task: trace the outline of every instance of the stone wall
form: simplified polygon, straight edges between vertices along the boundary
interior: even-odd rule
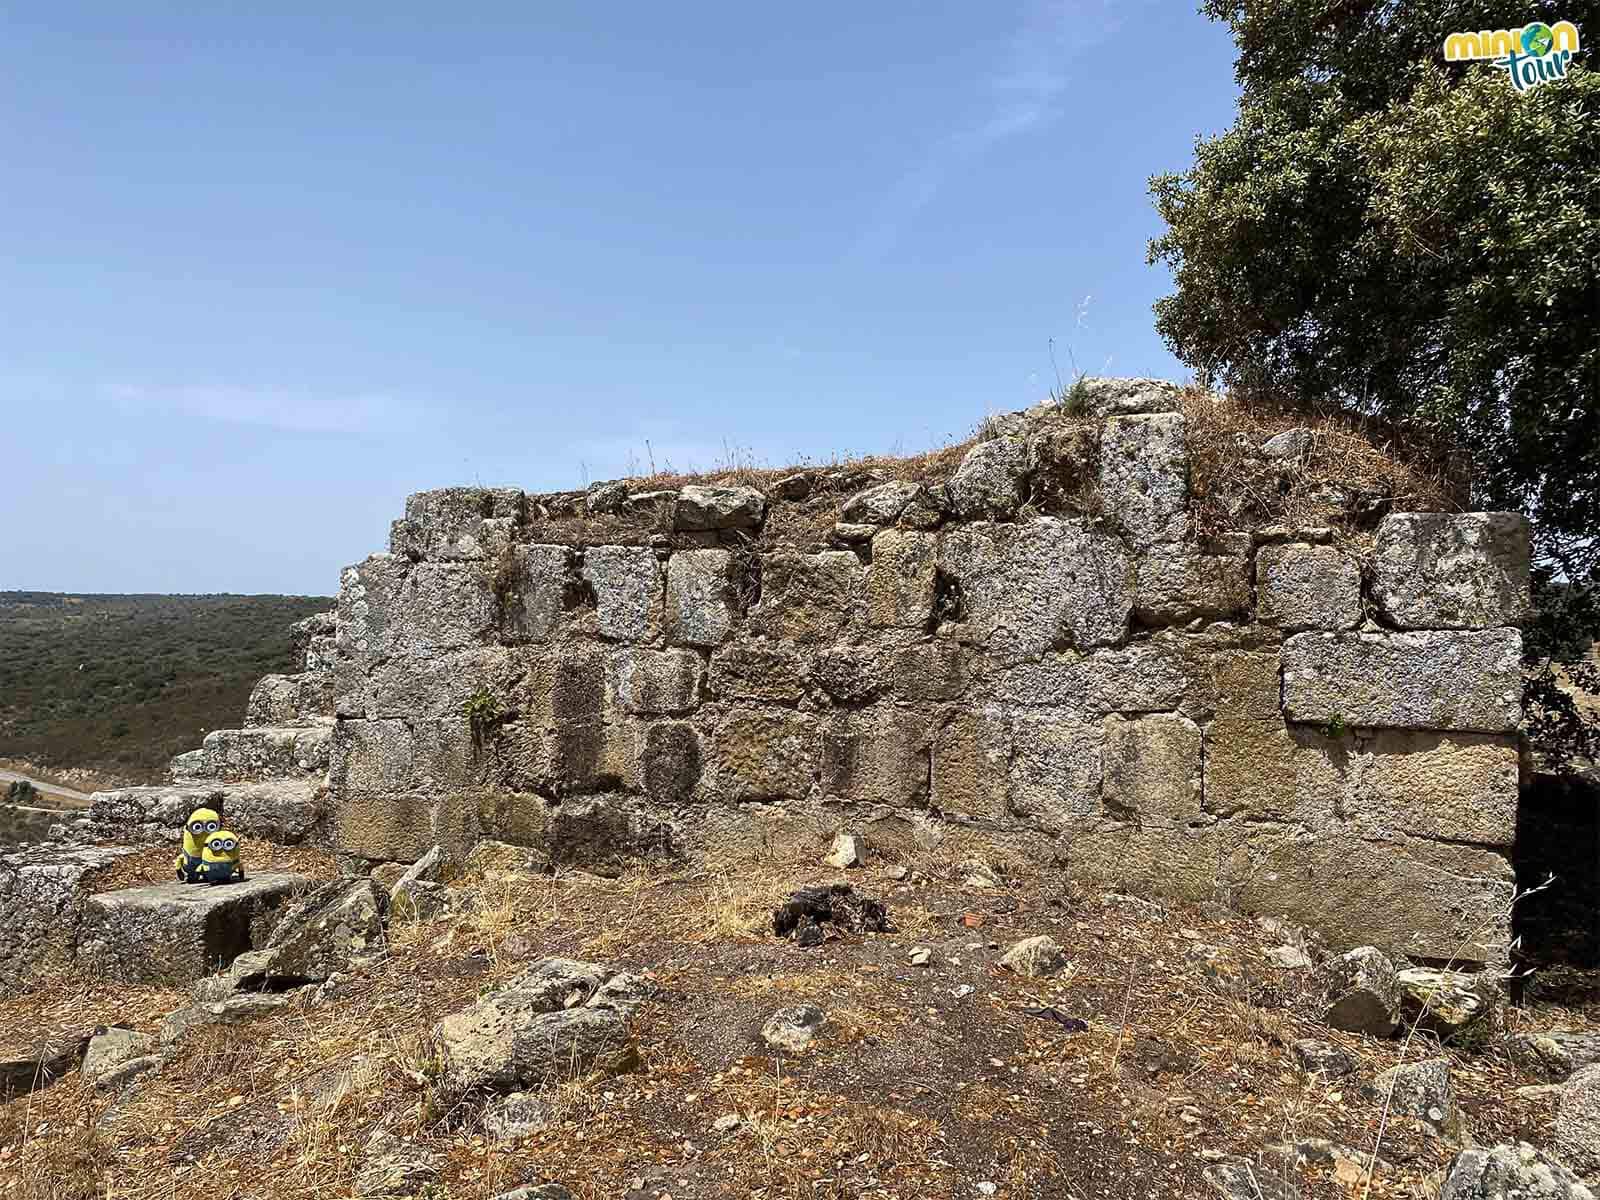
[[[1365,535],[1348,525],[1246,530],[1193,539],[1186,427],[1175,389],[1145,380],[1098,383],[1081,411],[1045,406],[993,422],[951,475],[939,482],[818,470],[742,486],[648,490],[611,482],[566,498],[458,488],[411,496],[387,551],[344,571],[337,612],[329,786],[339,848],[370,859],[411,860],[433,846],[490,837],[536,846],[562,862],[661,852],[700,857],[820,844],[834,830],[858,831],[883,852],[1032,859],[1094,884],[1292,914],[1337,936],[1439,958],[1494,959],[1505,939],[1517,797],[1520,632],[1527,604],[1528,523],[1516,514],[1391,513]],[[838,511],[824,546],[785,534],[821,497]],[[1305,453],[1305,440],[1272,439],[1262,461]],[[567,513],[578,536],[539,541]],[[581,530],[619,530],[618,544],[591,544]]]

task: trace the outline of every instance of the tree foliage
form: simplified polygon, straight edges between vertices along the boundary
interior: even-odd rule
[[[1443,437],[1470,457],[1472,505],[1533,515],[1540,619],[1527,635],[1530,658],[1548,658],[1585,643],[1596,622],[1596,568],[1600,561],[1600,69],[1600,3],[1471,3],[1443,0],[1206,0],[1202,10],[1233,30],[1241,95],[1233,127],[1198,143],[1190,170],[1152,179],[1152,194],[1168,230],[1150,244],[1150,260],[1170,266],[1177,290],[1156,304],[1157,328],[1199,376],[1249,398],[1296,406],[1337,405]],[[1566,77],[1521,93],[1492,65],[1444,63],[1441,45],[1449,32],[1509,28],[1563,19],[1577,24],[1586,42]]]

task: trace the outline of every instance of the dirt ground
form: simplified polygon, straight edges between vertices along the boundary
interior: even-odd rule
[[[985,888],[949,865],[921,864],[909,882],[895,882],[882,864],[843,874],[800,863],[761,864],[723,872],[633,872],[612,880],[577,874],[461,882],[464,915],[392,929],[389,952],[316,1005],[307,998],[265,1020],[193,1035],[180,1057],[121,1098],[93,1093],[75,1075],[0,1108],[0,1197],[39,1200],[352,1196],[372,1131],[384,1128],[438,1173],[409,1193],[438,1200],[480,1200],[524,1183],[561,1182],[585,1200],[708,1200],[714,1198],[1140,1198],[1212,1195],[1201,1173],[1221,1156],[1255,1157],[1270,1144],[1321,1137],[1376,1165],[1370,1180],[1337,1159],[1290,1167],[1307,1197],[1430,1197],[1454,1149],[1408,1118],[1383,1115],[1382,1097],[1363,1088],[1384,1066],[1446,1054],[1469,1133],[1478,1143],[1549,1142],[1555,1097],[1516,1092],[1530,1083],[1499,1050],[1499,1030],[1442,1050],[1425,1035],[1380,1041],[1331,1031],[1296,1010],[1307,972],[1270,966],[1263,954],[1296,935],[1244,915],[1081,892],[1055,874],[1015,876]],[[433,1023],[547,954],[592,959],[647,973],[659,990],[635,1022],[643,1066],[630,1075],[570,1082],[548,1094],[552,1125],[517,1143],[487,1140],[477,1107],[441,1103],[428,1033]],[[149,1030],[188,997],[181,991],[67,978],[0,1006],[0,1043],[118,1023]],[[893,933],[841,936],[809,950],[773,937],[770,910],[798,885],[843,878],[889,904]],[[800,1055],[774,1053],[758,1033],[775,1008],[814,1003],[828,1015],[817,1041]],[[1073,959],[1057,979],[1022,979],[997,965],[1012,942],[1049,932]],[[1298,1073],[1286,1046],[1300,1036],[1338,1043],[1359,1063],[1354,1075],[1334,1081]],[[1567,1011],[1535,1003],[1506,1016],[1509,1028],[1593,1028],[1600,1006]],[[1029,1008],[1087,1023],[1077,1032]],[[913,947],[931,950],[927,966],[910,964]]]

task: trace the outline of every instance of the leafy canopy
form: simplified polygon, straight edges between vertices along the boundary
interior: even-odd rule
[[[1192,168],[1152,179],[1152,194],[1168,230],[1150,244],[1150,261],[1171,267],[1177,290],[1156,304],[1157,327],[1179,357],[1205,379],[1249,398],[1299,406],[1333,404],[1445,436],[1472,459],[1472,505],[1533,515],[1541,621],[1527,633],[1530,657],[1565,654],[1594,628],[1596,567],[1600,559],[1600,68],[1600,3],[1467,3],[1438,0],[1205,0],[1201,10],[1233,30],[1241,95],[1233,128],[1197,144]],[[1518,94],[1503,71],[1484,64],[1444,63],[1441,45],[1449,32],[1507,28],[1566,19],[1577,25],[1585,42],[1565,77]]]

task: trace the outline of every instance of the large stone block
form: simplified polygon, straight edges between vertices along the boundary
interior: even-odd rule
[[[674,509],[674,528],[683,531],[708,531],[728,529],[749,529],[759,525],[764,517],[766,502],[761,492],[749,487],[688,485],[679,490]]]
[[[644,715],[682,714],[690,711],[698,704],[701,673],[700,654],[687,650],[624,649],[614,653],[610,660],[610,683],[618,705],[627,712]]]
[[[1389,515],[1379,527],[1371,572],[1373,597],[1387,622],[1404,629],[1464,629],[1517,625],[1529,615],[1530,523],[1522,514],[1499,512],[1462,513],[1402,513]]]
[[[1000,822],[1007,817],[1008,770],[1010,761],[1010,739],[1003,713],[996,707],[957,711],[935,735],[932,756],[932,805],[940,811]]]
[[[441,803],[440,797],[390,792],[341,793],[335,819],[337,847],[344,852],[376,860],[412,863],[440,841],[437,825]]]
[[[816,723],[813,717],[783,709],[767,708],[748,708],[732,711],[716,726],[714,741],[717,764],[716,788],[722,799],[734,801],[778,800],[805,797],[812,788],[816,755]]]
[[[1080,714],[1098,716],[1113,712],[1130,713],[1173,710],[1182,702],[1190,685],[1189,668],[1174,646],[1147,641],[1116,650],[1100,650],[1090,654],[1060,653],[1004,670],[995,685],[995,697],[1006,704],[1066,707]]]
[[[868,623],[876,627],[923,628],[932,620],[937,562],[937,539],[930,533],[889,529],[875,535],[872,542],[872,562],[866,574],[866,608]]]
[[[1014,515],[1026,497],[1025,488],[1028,457],[1026,442],[1018,438],[998,437],[974,445],[946,485],[951,507],[958,516],[969,518],[983,517],[1005,519]]]
[[[1514,629],[1498,629],[1479,632],[1415,632],[1388,634],[1347,634],[1303,633],[1290,638],[1283,647],[1283,709],[1290,720],[1317,723],[1340,722],[1348,726],[1500,732],[1514,731],[1520,718],[1521,678],[1521,634]]]
[[[804,662],[793,648],[784,643],[762,639],[750,639],[732,642],[719,648],[711,657],[709,681],[711,691],[719,698],[750,701],[791,702],[799,700],[805,693],[808,673]]]
[[[847,551],[829,551],[813,554],[782,551],[763,556],[761,598],[749,615],[751,628],[769,637],[785,639],[804,644],[828,643],[838,637],[849,621],[862,587],[865,570],[855,556]]]
[[[607,681],[612,656],[607,648],[590,644],[571,644],[547,651],[529,659],[517,698],[516,708],[525,723],[541,728],[561,722],[605,720],[613,715]]]
[[[1519,785],[1519,756],[1516,740],[1511,736],[1467,733],[1405,732],[1385,730],[1352,739],[1341,810],[1351,825],[1372,835],[1404,834],[1501,847],[1514,845]]]
[[[339,659],[336,663],[337,679],[342,686],[347,666],[361,675],[371,662],[392,652],[397,640],[395,625],[399,617],[398,608],[413,564],[403,557],[380,553],[344,570],[337,602],[336,643]],[[340,686],[341,698],[345,688]]]
[[[1343,771],[1347,764],[1347,752],[1338,743],[1315,730],[1286,725],[1279,704],[1279,655],[1271,652],[1224,651],[1209,660],[1215,706],[1214,715],[1204,732],[1204,807],[1209,813],[1258,819],[1294,820],[1318,828],[1336,814],[1343,789]]]
[[[928,798],[930,726],[927,717],[912,710],[881,706],[850,714],[835,714],[823,728],[821,739],[821,786],[826,795],[843,799],[902,807],[925,806]]]
[[[85,898],[95,875],[135,851],[125,847],[70,847],[44,845],[25,847],[0,855],[0,996],[7,996],[28,986],[36,976],[65,965],[73,952]]]
[[[1011,754],[1008,775],[1008,796],[1010,812],[1030,824],[1054,834],[1072,828],[1101,813],[1102,751],[1104,736],[1101,724],[1064,713],[1020,712],[1009,715]]]
[[[417,559],[444,560],[480,560],[492,556],[509,543],[515,525],[524,518],[525,496],[519,489],[445,488],[413,494],[406,499],[405,516],[391,527],[391,553]]]
[[[81,967],[122,981],[152,983],[188,983],[226,967],[242,952],[264,946],[283,905],[309,881],[295,874],[250,874],[246,881],[217,886],[184,885],[175,881],[93,895],[86,902],[75,957]]]
[[[1182,541],[1188,530],[1188,461],[1185,418],[1179,412],[1154,415],[1118,417],[1107,420],[1101,439],[1100,482],[1103,502],[1107,514],[1125,528],[1137,546]]]
[[[303,724],[334,715],[332,672],[318,671],[290,675],[270,674],[261,678],[253,688],[246,707],[245,725],[275,727]]]
[[[329,768],[329,785],[335,796],[342,798],[358,794],[389,794],[415,791],[429,793],[467,788],[477,784],[482,766],[464,715],[459,718],[409,722],[398,720],[342,720],[334,729]]]
[[[1139,560],[1135,614],[1140,622],[1149,626],[1183,624],[1196,620],[1226,620],[1248,612],[1251,603],[1247,561],[1242,555],[1210,553],[1190,544],[1153,545]]]
[[[1363,618],[1360,571],[1354,560],[1333,546],[1294,544],[1264,545],[1256,556],[1257,620],[1290,633],[1311,630],[1348,630],[1359,626]]]
[[[490,584],[499,618],[500,634],[510,643],[546,642],[556,633],[575,587],[575,556],[571,549],[562,545],[534,544],[511,549],[493,564]]]
[[[503,699],[510,695],[521,671],[518,653],[501,646],[479,646],[437,655],[400,655],[374,666],[364,685],[365,702],[346,705],[345,714],[394,719],[435,718],[462,718],[468,701],[482,693]]]
[[[641,783],[645,795],[658,803],[677,804],[691,800],[698,787],[703,768],[703,753],[698,732],[689,722],[659,721],[650,723],[645,732],[640,765]]]
[[[975,524],[946,533],[941,546],[941,567],[957,582],[966,637],[986,647],[1001,663],[1016,663],[1054,649],[1070,646],[1083,648],[1114,643],[1125,635],[1134,598],[1134,563],[1118,539],[1092,531],[1079,522],[1044,518],[1018,525]]]
[[[648,641],[660,634],[663,606],[662,569],[652,549],[638,546],[596,546],[584,551],[583,577],[594,591],[597,609],[598,631],[603,638],[620,641]]]
[[[678,644],[708,647],[719,645],[732,633],[734,620],[731,555],[726,551],[711,549],[676,551],[667,565],[666,628],[669,639]]]
[[[390,611],[391,629],[396,649],[434,654],[486,641],[496,628],[497,608],[489,577],[482,564],[421,562],[413,566]]]
[[[134,844],[174,843],[189,814],[199,807],[209,807],[221,814],[225,825],[249,841],[258,840],[284,845],[300,844],[320,838],[326,810],[325,788],[322,779],[305,776],[219,786],[213,783],[197,786],[180,784],[116,789],[93,794],[88,814],[89,827],[97,840]]]
[[[312,773],[319,774],[328,767],[331,727],[327,725],[285,727],[267,727],[212,730],[204,739],[199,757],[175,764],[174,777],[231,781]]]
[[[962,697],[968,685],[971,670],[970,653],[965,647],[945,641],[931,641],[903,647],[893,652],[890,667],[890,684],[896,698],[914,701],[954,700]]]
[[[1106,810],[1131,819],[1152,819],[1179,822],[1201,820],[1201,731],[1195,723],[1177,713],[1156,713],[1130,719],[1115,715],[1104,718],[1103,797]]]

